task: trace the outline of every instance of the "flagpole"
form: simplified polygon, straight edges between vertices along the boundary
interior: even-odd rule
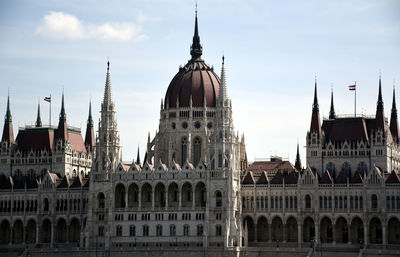
[[[49,127],[51,130],[51,93],[50,95],[50,102],[49,117]]]
[[[356,82],[355,80],[355,91],[354,89],[355,93],[355,103],[354,107],[355,113],[355,118],[356,116],[356,93],[357,89]]]

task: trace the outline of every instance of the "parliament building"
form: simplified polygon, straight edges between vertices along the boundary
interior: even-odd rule
[[[190,50],[190,59],[172,78],[160,107],[159,127],[153,138],[148,135],[146,153],[142,162],[139,153],[133,162],[122,161],[120,139],[113,97],[109,61],[107,67],[103,99],[100,108],[101,117],[95,135],[90,103],[85,138],[79,129],[69,126],[63,96],[58,126],[42,126],[39,104],[35,126],[21,127],[14,138],[10,101],[8,97],[0,150],[0,251],[13,252],[28,256],[71,256],[71,252],[85,256],[183,256],[253,256],[261,251],[279,251],[285,256],[284,249],[293,249],[300,257],[319,247],[365,251],[366,257],[369,249],[389,250],[400,250],[400,139],[394,90],[390,121],[385,117],[380,78],[378,88],[378,98],[375,116],[343,116],[335,113],[332,93],[329,117],[323,119],[321,124],[316,81],[310,128],[306,135],[306,166],[302,167],[298,147],[295,164],[277,157],[248,164],[244,136],[235,131],[232,115],[232,101],[229,97],[223,57],[220,74],[203,60],[196,12],[193,41]]]

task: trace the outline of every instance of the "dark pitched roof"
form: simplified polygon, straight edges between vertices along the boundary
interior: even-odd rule
[[[297,172],[294,170],[290,172],[285,176],[284,180],[285,178],[285,183],[288,184],[297,184],[298,178],[298,172]]]
[[[271,180],[270,183],[273,184],[282,184],[283,182],[283,177],[280,171],[279,170]]]
[[[260,177],[258,179],[256,183],[257,184],[268,184],[268,180],[266,172],[264,172],[266,171],[262,172]]]
[[[80,176],[79,176],[72,178],[73,182],[72,182],[70,187],[73,188],[78,188],[82,186],[82,177]]]
[[[248,172],[247,173],[243,179],[242,184],[254,184],[254,180],[253,173],[250,171]]]
[[[399,175],[397,171],[393,170],[387,178],[385,182],[385,183],[389,184],[400,183]]]
[[[67,175],[63,177],[60,182],[57,186],[57,188],[68,188],[70,185],[70,177]]]
[[[339,184],[343,183],[347,183],[347,180],[348,176],[346,171],[342,170],[336,178],[335,183],[339,183]]]
[[[331,184],[333,182],[333,178],[329,170],[326,170],[324,174],[322,176],[319,182],[319,183],[324,184]]]
[[[362,183],[363,181],[363,177],[362,173],[357,170],[354,174],[352,178],[351,179],[351,183]]]
[[[257,176],[261,175],[265,170],[268,174],[274,174],[279,171],[283,172],[286,171],[288,172],[293,170],[294,166],[288,161],[277,161],[274,160],[270,161],[256,161],[250,164],[246,170],[247,172],[251,171]]]
[[[0,189],[4,190],[11,189],[12,187],[11,180],[10,182],[10,177],[8,177],[3,174],[1,174],[0,177]]]

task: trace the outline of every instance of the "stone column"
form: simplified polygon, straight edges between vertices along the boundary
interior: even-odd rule
[[[351,244],[351,235],[352,237],[351,228],[351,223],[348,223],[347,225],[348,227],[348,231],[347,229],[348,233],[348,244]]]
[[[268,226],[269,243],[270,242],[272,242],[272,226],[269,222],[267,226]]]
[[[128,208],[128,189],[125,194],[125,209]]]
[[[178,190],[178,206],[180,210],[182,206],[182,197],[181,192],[182,191]]]
[[[368,229],[368,225],[364,223],[364,247],[365,249],[367,244],[368,246],[368,231],[369,233]]]
[[[51,240],[50,247],[53,248],[54,246],[54,223],[53,225],[54,221],[51,225]]]
[[[67,231],[66,232],[67,236],[66,240],[67,244],[69,243],[70,235],[70,228],[69,230],[70,226],[69,221],[66,226]]]
[[[332,223],[332,244],[336,244],[336,227],[335,223]]]
[[[257,223],[254,223],[254,242],[257,242],[258,241],[257,234]]]
[[[283,243],[286,243],[287,239],[286,240],[287,228],[286,224],[283,224]]]
[[[152,196],[151,194],[152,202],[152,210],[154,210],[155,204],[155,189],[152,189]]]
[[[192,194],[192,206],[194,210],[195,207],[195,190],[193,187]]]
[[[24,227],[23,225],[23,245],[26,245],[26,241],[27,235],[26,236],[27,232],[27,227]]]
[[[382,243],[384,250],[386,247],[386,243],[387,245],[386,239],[387,235],[386,234],[386,225],[383,221],[382,224]]]
[[[141,207],[141,190],[139,190],[138,193],[138,208],[140,211]]]
[[[298,247],[301,248],[302,238],[302,226],[299,222],[298,224]]]
[[[165,210],[169,209],[168,208],[168,187],[165,192]]]
[[[315,236],[314,240],[315,242],[319,242],[320,241],[319,232],[319,225],[317,221],[313,222],[316,224],[314,224],[315,228]]]
[[[40,239],[40,219],[36,224],[36,244],[38,244]]]
[[[13,243],[14,232],[13,231],[13,225],[11,221],[10,228],[10,238],[9,245],[12,245]]]

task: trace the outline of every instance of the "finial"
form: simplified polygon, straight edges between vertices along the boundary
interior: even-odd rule
[[[197,17],[197,0],[196,0],[195,7],[195,13]]]
[[[109,69],[110,64],[109,60],[109,56],[107,56],[107,72]]]
[[[222,65],[224,65],[224,59],[225,59],[224,55],[222,55]]]

